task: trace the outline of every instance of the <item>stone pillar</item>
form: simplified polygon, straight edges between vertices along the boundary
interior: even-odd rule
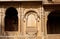
[[[1,17],[2,29],[2,34],[6,35],[5,34],[4,27],[5,26],[4,22],[5,16],[5,10],[4,9],[6,8],[2,7],[2,17],[1,15],[2,19]]]
[[[1,29],[2,25],[2,6],[0,6],[0,37],[2,34],[2,27]]]

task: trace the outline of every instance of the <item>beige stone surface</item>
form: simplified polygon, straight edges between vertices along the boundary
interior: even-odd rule
[[[12,3],[0,3],[1,5],[0,5],[0,39],[60,39],[60,34],[47,34],[47,20],[49,19],[47,18],[51,11],[53,11],[53,10],[60,10],[60,6],[59,5],[57,6],[57,4],[55,5],[53,4],[53,5],[51,5],[52,3],[49,5],[49,2],[47,0],[44,0],[45,3],[47,3],[45,6],[42,1],[42,3],[37,2],[35,3],[35,2],[21,2],[21,3],[14,3],[13,1]],[[12,7],[16,8],[17,11],[18,11],[18,31],[14,31],[14,32],[8,31],[6,32],[6,31],[4,31],[4,26],[6,26],[4,25],[5,12],[6,12],[7,8]],[[4,37],[4,36],[11,36],[11,37]],[[3,36],[2,38],[1,36]],[[20,1],[20,0],[17,1]],[[57,1],[55,0],[57,2]],[[31,23],[31,22],[33,22]],[[23,36],[21,37],[21,36]],[[35,36],[33,37],[33,36]],[[4,0],[3,0],[4,1]],[[7,0],[6,1],[7,1]],[[31,0],[30,1],[31,1]],[[33,0],[32,0],[33,1]],[[39,0],[40,1],[40,0]],[[59,1],[59,0],[58,1]],[[47,4],[48,4],[48,5]],[[34,22],[34,23],[33,23]]]

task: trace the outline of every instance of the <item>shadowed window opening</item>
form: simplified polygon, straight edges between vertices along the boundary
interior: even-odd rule
[[[15,8],[11,7],[7,9],[5,15],[5,31],[17,31],[18,29],[18,15],[17,17],[18,13],[17,10]]]
[[[57,11],[52,11],[48,16],[47,27],[47,33],[50,34],[60,34],[60,10],[55,10]]]

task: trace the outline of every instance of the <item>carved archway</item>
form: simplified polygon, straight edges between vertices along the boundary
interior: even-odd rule
[[[37,34],[38,29],[36,28],[38,28],[37,23],[38,23],[40,18],[38,14],[34,11],[28,11],[24,16],[24,20],[26,28],[26,34],[31,35],[32,35],[36,36]]]

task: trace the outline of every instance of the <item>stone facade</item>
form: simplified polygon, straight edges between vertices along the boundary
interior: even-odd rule
[[[47,24],[48,16],[52,11],[56,10],[60,10],[60,5],[59,0],[56,2],[55,1],[57,0],[47,1],[49,0],[45,0],[43,1],[29,1],[31,2],[27,1],[29,2],[25,1],[24,2],[20,1],[14,2],[10,1],[10,2],[5,1],[7,2],[4,1],[0,2],[0,39],[60,39],[60,34],[47,34]],[[6,10],[9,8],[12,7],[16,8],[16,9],[18,13],[17,17],[18,15],[18,31],[5,31],[4,29],[5,25],[5,22]],[[8,22],[9,22],[9,21],[8,20]]]

